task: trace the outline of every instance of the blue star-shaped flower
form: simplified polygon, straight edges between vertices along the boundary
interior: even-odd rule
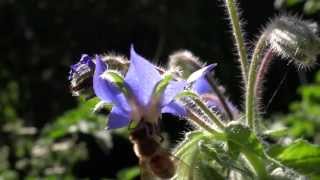
[[[111,82],[101,77],[101,76],[107,69],[107,65],[101,61],[100,55],[96,57],[96,63],[93,81],[93,85],[94,91],[97,97],[106,102],[111,103],[114,105],[109,115],[108,128],[112,129],[115,128],[119,128],[128,125],[130,120],[139,121],[143,120],[152,123],[157,123],[158,120],[161,113],[172,113],[176,115],[183,116],[186,114],[185,109],[175,102],[174,99],[177,94],[183,90],[186,85],[186,81],[171,81],[160,96],[155,94],[155,89],[159,83],[163,78],[153,65],[144,58],[136,53],[131,46],[130,57],[130,65],[127,73],[124,79],[124,84],[129,93],[126,95]]]

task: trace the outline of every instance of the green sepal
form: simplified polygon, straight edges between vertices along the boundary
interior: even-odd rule
[[[122,75],[118,72],[113,70],[108,70],[104,72],[101,76],[102,78],[111,82],[115,85],[126,95],[128,95],[128,90],[126,86],[125,85],[124,79]]]
[[[198,99],[199,97],[197,94],[191,91],[184,91],[180,93],[177,95],[177,98],[188,97],[192,99]]]
[[[170,82],[173,78],[172,75],[168,74],[167,74],[165,75],[164,75],[163,79],[159,81],[154,90],[153,95],[156,97],[161,97],[161,96],[164,92],[166,88]]]

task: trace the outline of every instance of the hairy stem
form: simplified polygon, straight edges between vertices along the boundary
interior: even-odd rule
[[[252,60],[250,65],[248,77],[248,82],[246,92],[246,104],[245,102],[246,108],[246,122],[249,127],[255,132],[256,127],[255,126],[255,118],[256,120],[255,114],[257,109],[256,106],[256,101],[255,86],[257,78],[257,71],[259,66],[261,62],[261,55],[266,46],[266,34],[262,34],[256,45],[254,52],[252,56]]]
[[[217,84],[213,78],[211,76],[207,75],[206,74],[206,78],[209,83],[211,86],[213,90],[217,96],[223,107],[225,112],[226,112],[227,115],[229,120],[233,120],[234,117],[233,116],[232,112],[226,102],[226,99],[225,98],[218,87],[215,85]]]
[[[255,93],[257,97],[257,99],[261,99],[262,95],[262,88],[264,80],[264,78],[268,70],[268,69],[273,57],[273,51],[272,49],[268,49],[266,53],[265,53],[260,66],[257,75],[257,79],[255,85]]]
[[[199,107],[209,118],[209,119],[213,121],[213,123],[217,125],[220,129],[224,129],[225,127],[224,125],[218,116],[209,109],[201,100],[197,98],[198,99],[193,99],[194,101]]]
[[[221,134],[216,130],[209,124],[205,121],[199,118],[198,115],[197,115],[191,110],[187,110],[188,116],[188,120],[192,123],[201,128],[212,134]]]
[[[184,96],[189,98],[198,106],[201,111],[206,114],[209,118],[220,130],[224,130],[225,128],[225,126],[218,115],[210,110],[207,106],[200,98],[198,95],[190,91],[185,91],[181,93],[176,97],[182,97]],[[199,118],[197,114],[196,114],[190,109],[188,109],[188,117],[198,119],[203,123],[207,124],[207,122],[206,121]],[[211,125],[208,124],[210,128]]]
[[[240,60],[241,67],[243,79],[244,83],[246,83],[248,78],[248,67],[247,50],[245,46],[244,39],[243,35],[241,31],[240,19],[238,13],[237,7],[235,1],[233,0],[225,0],[226,5],[231,22],[233,33],[235,39]]]
[[[268,174],[265,167],[265,164],[262,159],[261,159],[256,155],[251,153],[251,152],[244,150],[241,151],[250,164],[253,169],[254,170],[258,180],[268,180]]]
[[[185,153],[191,146],[196,146],[196,143],[198,143],[198,141],[202,139],[204,135],[203,134],[199,134],[201,135],[198,135],[194,138],[190,139],[192,140],[185,141],[181,144],[178,147],[174,152],[174,155],[178,157],[179,157]]]

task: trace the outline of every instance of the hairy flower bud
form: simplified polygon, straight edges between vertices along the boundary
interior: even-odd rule
[[[81,94],[85,96],[87,98],[91,97],[93,95],[92,86],[92,78],[94,70],[94,63],[91,57],[86,54],[83,54],[79,62],[71,66],[71,69],[69,73],[70,88],[72,93],[74,96],[78,96]]]
[[[186,50],[181,50],[183,51],[178,51],[169,56],[169,69],[174,71],[175,70],[180,70],[182,78],[186,79],[190,76],[189,75],[196,71],[202,67],[201,62],[200,62],[198,57],[194,56],[190,51]]]
[[[114,69],[119,71],[123,74],[125,74],[127,71],[129,66],[129,62],[127,58],[125,56],[117,55],[110,53],[111,54],[106,54],[102,56],[102,60],[107,64],[109,69]]]
[[[320,40],[317,34],[317,24],[306,21],[303,21],[295,17],[291,16],[282,16],[273,20],[269,25],[266,30],[268,37],[268,42],[272,50],[276,53],[285,58],[290,58],[298,65],[304,67],[309,67],[315,64],[317,56],[320,51]]]

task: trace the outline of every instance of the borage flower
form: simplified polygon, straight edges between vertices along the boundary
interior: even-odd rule
[[[114,83],[104,76],[104,74],[107,69],[107,65],[101,61],[100,55],[96,57],[96,66],[93,81],[93,86],[95,94],[103,101],[114,104],[109,115],[108,127],[109,129],[118,128],[125,126],[132,120],[138,122],[142,120],[153,124],[157,123],[161,113],[171,113],[180,116],[185,116],[186,112],[185,109],[175,102],[174,99],[177,94],[183,90],[186,85],[186,81],[175,81],[162,75],[156,70],[155,66],[150,63],[145,59],[134,51],[133,47],[131,47],[130,56],[130,65],[123,82],[124,90],[122,90],[114,84]]]

